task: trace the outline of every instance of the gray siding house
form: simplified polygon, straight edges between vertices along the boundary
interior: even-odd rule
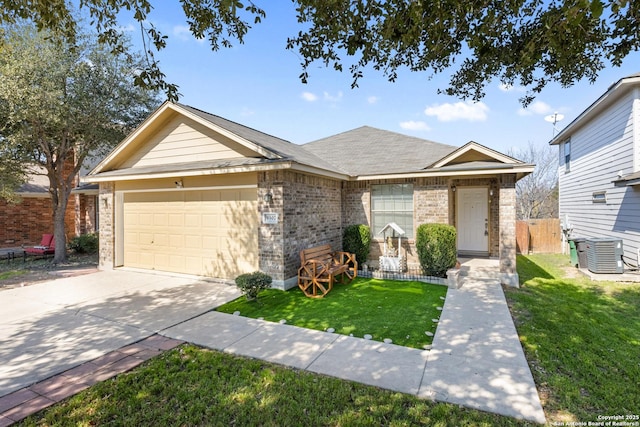
[[[559,147],[559,213],[564,226],[570,230],[570,237],[596,237],[619,238],[623,240],[624,260],[636,266],[640,244],[640,73],[621,79],[609,87],[609,89],[556,136],[550,143]]]

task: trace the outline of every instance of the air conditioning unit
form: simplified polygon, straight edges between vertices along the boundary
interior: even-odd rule
[[[624,268],[622,260],[623,250],[623,244],[621,239],[605,238],[591,238],[586,240],[587,264],[588,269],[594,273],[613,273],[620,274],[624,272]]]

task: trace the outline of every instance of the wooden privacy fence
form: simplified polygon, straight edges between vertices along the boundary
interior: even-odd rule
[[[516,222],[516,238],[517,252],[522,254],[537,253],[562,253],[560,218],[549,218],[547,219],[538,219]]]

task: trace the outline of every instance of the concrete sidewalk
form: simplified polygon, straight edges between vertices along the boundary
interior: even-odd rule
[[[229,353],[242,355],[414,395],[542,423],[545,417],[501,288],[497,281],[466,279],[460,289],[449,289],[431,351],[421,350],[215,312],[211,309],[239,296],[237,289],[233,286],[186,277],[116,270],[59,280],[0,292],[0,310],[4,315],[0,322],[0,409],[15,396],[29,395],[26,386],[36,390],[76,367],[99,365],[89,361],[108,359],[125,353],[122,349],[156,334],[169,338],[174,342],[186,341]],[[10,409],[20,414],[20,407]]]
[[[467,278],[460,289],[449,289],[431,350],[421,350],[324,332],[303,329],[288,325],[211,312],[160,332],[166,336],[225,352],[264,360],[292,367],[414,395],[433,400],[442,401],[540,423],[546,421],[532,376],[527,363],[500,284],[494,280],[476,280]]]

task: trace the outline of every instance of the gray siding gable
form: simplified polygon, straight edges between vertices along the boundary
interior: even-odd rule
[[[627,260],[636,263],[636,252],[640,245],[640,186],[626,185],[620,177],[633,178],[640,170],[638,162],[638,152],[640,144],[640,86],[623,93],[598,114],[593,116],[576,126],[574,131],[565,133],[562,142],[570,138],[571,146],[570,170],[566,171],[564,160],[564,144],[559,143],[559,208],[561,219],[568,218],[573,228],[571,237],[609,237],[622,239]],[[593,193],[606,191],[606,203],[593,203]]]

